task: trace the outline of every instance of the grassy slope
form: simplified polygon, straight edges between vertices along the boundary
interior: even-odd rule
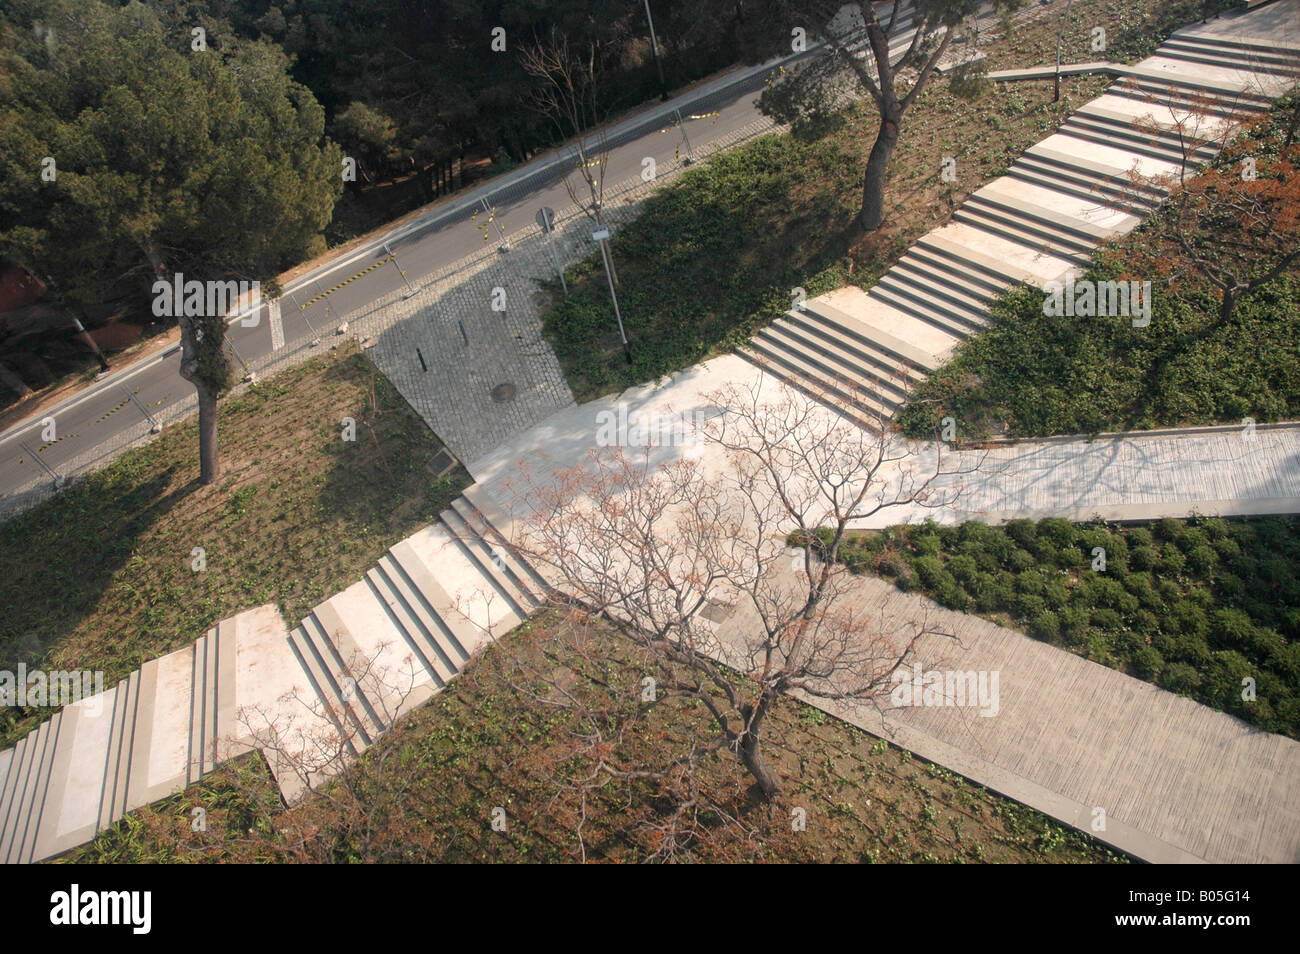
[[[851,225],[860,200],[861,175],[879,120],[868,103],[852,104],[812,141],[785,134],[768,136],[710,160],[650,197],[638,219],[622,228],[612,243],[621,281],[620,303],[635,362],[626,366],[597,255],[573,269],[570,295],[544,315],[544,327],[580,402],[670,373],[742,343],[760,326],[788,310],[795,286],[813,296],[852,281],[868,287],[921,235],[943,223],[968,194],[1002,173],[1025,148],[1049,134],[1069,114],[1106,87],[1102,77],[1064,79],[1061,102],[1053,104],[1051,82],[995,88],[973,101],[956,97],[943,77],[930,82],[908,116],[889,172],[887,225],[864,239],[856,239]],[[1162,35],[1200,15],[1201,3],[1093,0],[1073,3],[1065,57],[1067,62],[1098,58],[1088,47],[1093,23],[1107,23],[1109,58],[1127,60],[1147,55]],[[1051,62],[1055,56],[1061,3],[987,47],[990,68],[1015,68]],[[958,183],[940,182],[941,160],[949,155],[957,160]]]
[[[107,686],[147,660],[190,643],[221,618],[266,602],[275,602],[292,622],[302,618],[316,602],[354,582],[392,544],[434,518],[469,480],[462,469],[439,481],[429,467],[442,445],[363,354],[350,349],[330,353],[265,381],[220,406],[222,477],[216,486],[198,488],[196,422],[183,423],[46,502],[0,526],[0,669],[27,667],[103,670]],[[0,711],[0,745],[8,744],[49,713],[8,709]],[[342,441],[340,422],[349,415],[357,421],[357,442]],[[191,570],[195,547],[205,549],[206,571]],[[374,439],[367,428],[372,386],[378,413],[373,416]]]
[[[569,861],[579,857],[575,833],[582,809],[573,793],[560,792],[547,780],[551,773],[583,774],[591,766],[581,758],[569,758],[564,744],[575,725],[558,712],[531,704],[518,693],[520,659],[570,675],[569,691],[622,717],[636,712],[622,743],[605,754],[614,765],[661,765],[704,712],[677,698],[640,708],[640,676],[631,646],[600,628],[578,630],[554,612],[527,622],[481,656],[445,692],[407,718],[363,757],[345,783],[288,811],[282,808],[259,755],[227,767],[191,789],[128,816],[65,859],[74,862],[215,861],[368,861],[469,862]],[[785,700],[774,713],[767,734],[769,754],[785,777],[786,790],[773,808],[753,802],[747,777],[728,754],[704,765],[699,825],[681,855],[695,861],[1099,862],[1125,860],[1081,833],[1063,828],[1037,812],[985,790],[801,703]],[[664,820],[669,802],[654,784],[614,782],[588,802],[583,830],[588,861],[642,861],[663,844],[649,826]],[[739,818],[755,832],[751,839],[719,821],[724,814]],[[507,809],[507,831],[493,831],[489,822],[495,806]],[[794,833],[790,822],[795,806],[806,810],[807,830]],[[206,810],[207,832],[191,831],[195,807]]]
[[[1218,293],[1201,286],[1174,298],[1158,279],[1152,282],[1154,297],[1149,326],[1135,328],[1127,318],[1044,316],[1042,293],[1023,287],[1009,292],[993,304],[990,327],[958,348],[954,358],[918,388],[898,422],[912,437],[932,436],[941,417],[953,416],[959,434],[969,441],[1004,432],[1025,437],[1241,421],[1245,416],[1264,422],[1300,417],[1300,267],[1294,267],[1278,281],[1239,303],[1230,323],[1218,322]],[[1099,281],[1124,275],[1127,250],[1150,246],[1175,256],[1179,254],[1161,234],[1159,212],[1135,231],[1099,254],[1090,278]],[[1273,115],[1279,119],[1255,134],[1262,150],[1281,146],[1291,105],[1283,100]]]

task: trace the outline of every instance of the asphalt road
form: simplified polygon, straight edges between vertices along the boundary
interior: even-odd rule
[[[227,335],[236,359],[248,362],[304,339],[318,338],[315,329],[334,327],[343,316],[455,262],[486,247],[480,225],[487,216],[470,217],[483,197],[496,211],[490,242],[498,242],[497,223],[507,235],[524,227],[538,228],[533,217],[543,205],[559,211],[574,204],[563,182],[573,169],[573,149],[568,147],[464,193],[415,222],[393,230],[371,244],[288,285],[281,300],[232,321]],[[0,434],[0,500],[38,480],[51,480],[50,472],[65,475],[71,460],[101,447],[106,450],[122,442],[123,432],[193,394],[193,388],[179,376],[180,351],[177,347],[99,381],[93,387]],[[779,63],[787,65],[815,51],[726,74],[664,103],[656,103],[608,129],[605,141],[609,154],[605,175],[606,190],[641,175],[643,158],[652,156],[663,169],[673,168],[678,147],[685,154],[681,133],[674,127],[673,109],[685,117],[717,112],[717,116],[685,121],[684,129],[696,154],[760,118],[755,103],[768,75]],[[891,44],[899,54],[913,31],[905,29]],[[54,418],[56,441],[46,441],[43,422]]]
[[[496,210],[490,242],[498,242],[497,223],[509,234],[526,226],[537,227],[534,218],[542,205],[561,210],[574,204],[563,182],[573,167],[570,149],[558,161],[542,159],[482,185],[411,226],[389,233],[380,241],[289,285],[278,306],[263,304],[256,313],[232,321],[227,335],[237,358],[247,362],[303,338],[317,337],[313,329],[334,326],[341,317],[403,287],[399,266],[411,283],[485,247],[482,231],[476,226],[488,217],[482,212],[470,220],[480,195]],[[0,495],[7,495],[39,479],[50,479],[45,467],[62,474],[68,462],[141,422],[145,413],[156,414],[193,394],[193,388],[179,376],[178,347],[103,380],[87,390],[0,435]],[[685,131],[696,153],[760,118],[754,103],[768,71],[763,67],[735,86],[716,90],[717,82],[649,109],[612,128],[605,178],[606,189],[641,175],[643,158],[652,156],[662,169],[672,168],[683,136],[660,113],[676,106],[684,116],[718,111],[717,117],[685,121]],[[56,442],[44,441],[42,420],[53,417]],[[278,310],[280,327],[276,329],[267,308]],[[328,290],[354,275],[360,276],[328,295]],[[391,261],[385,241],[397,257]]]

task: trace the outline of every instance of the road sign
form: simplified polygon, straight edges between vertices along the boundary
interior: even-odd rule
[[[604,228],[592,232],[592,240],[599,241],[609,239],[611,235],[609,228]]]
[[[553,209],[549,207],[542,207],[536,214],[535,219],[544,232],[548,234],[554,231],[555,223],[555,213]]]

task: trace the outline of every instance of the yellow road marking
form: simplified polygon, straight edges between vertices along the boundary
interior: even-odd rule
[[[335,292],[346,285],[394,259],[396,257],[391,255],[377,261],[363,270],[343,281],[326,291],[316,296],[299,307],[304,310],[309,306]]]

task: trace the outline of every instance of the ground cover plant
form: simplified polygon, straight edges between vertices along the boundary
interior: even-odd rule
[[[1270,730],[1300,739],[1300,517],[1218,518],[1165,519],[1144,525],[1078,524],[1059,518],[1012,521],[1001,527],[971,521],[954,527],[927,523],[858,536],[841,547],[842,558],[851,568],[893,580],[900,589],[921,592],[953,610],[976,613]],[[1254,679],[1255,699],[1243,698],[1243,679]]]

